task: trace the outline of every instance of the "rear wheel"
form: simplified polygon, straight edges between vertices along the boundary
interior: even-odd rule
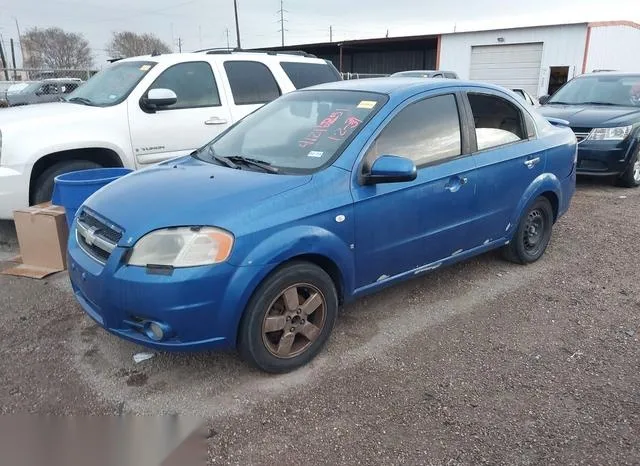
[[[36,179],[35,186],[32,193],[32,204],[38,204],[50,201],[52,196],[55,177],[62,174],[77,171],[88,169],[101,168],[101,165],[95,162],[84,160],[69,160],[56,163],[48,168]]]
[[[618,180],[618,184],[624,187],[633,188],[640,186],[640,151],[636,151],[636,152],[625,171]]]
[[[548,199],[541,196],[529,207],[521,219],[516,232],[510,243],[503,250],[505,258],[510,261],[521,264],[527,264],[537,261],[544,253],[551,239],[553,220],[553,209]]]
[[[316,356],[325,344],[335,323],[338,307],[338,299],[335,285],[327,273],[316,265],[305,262],[294,262],[278,270],[263,282],[254,294],[247,307],[240,325],[238,343],[239,352],[244,359],[266,372],[279,373],[287,372],[306,364]]]

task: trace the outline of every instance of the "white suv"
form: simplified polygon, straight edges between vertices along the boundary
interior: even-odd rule
[[[210,50],[202,52],[139,57],[119,60],[92,78],[67,97],[66,102],[51,103],[0,110],[0,218],[11,218],[13,210],[50,199],[55,176],[71,171],[100,167],[126,167],[135,169],[189,153],[205,144],[229,126],[269,101],[295,89],[342,79],[331,62],[302,53],[234,52]]]

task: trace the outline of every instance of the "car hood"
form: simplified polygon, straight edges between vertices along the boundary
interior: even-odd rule
[[[635,123],[640,121],[640,108],[620,106],[576,105],[560,105],[548,104],[536,109],[543,115],[550,117],[558,118],[569,121],[571,127],[577,127],[591,128],[603,126],[604,127],[621,126]]]
[[[246,212],[264,206],[261,215],[270,215],[269,198],[305,184],[311,180],[311,175],[280,175],[247,170],[236,170],[205,162],[192,157],[184,157],[132,173],[109,184],[86,200],[84,206],[126,231],[120,245],[128,246],[150,231],[166,227],[210,225],[236,231],[243,222]]]
[[[53,103],[43,103],[32,106],[30,105],[5,108],[0,113],[0,129],[4,130],[9,127],[25,124],[32,126],[35,124],[64,124],[66,128],[71,123],[78,121],[84,121],[89,117],[100,115],[104,109],[100,107],[95,107],[78,104],[63,102],[57,102]],[[11,105],[22,102],[22,97],[16,96],[9,96],[9,102]],[[26,100],[29,96],[23,96]]]

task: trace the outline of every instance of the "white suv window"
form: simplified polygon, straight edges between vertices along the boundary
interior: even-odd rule
[[[172,66],[163,72],[154,82],[149,89],[155,89],[160,88],[169,89],[175,92],[178,100],[175,104],[162,109],[179,109],[220,106],[220,99],[214,76],[210,65],[205,62],[187,62]]]
[[[273,75],[267,66],[262,63],[253,61],[226,61],[224,65],[230,84],[235,104],[242,105],[263,104],[271,101],[277,98],[281,95],[281,91]]]

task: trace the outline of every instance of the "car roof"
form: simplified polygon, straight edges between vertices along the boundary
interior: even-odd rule
[[[117,63],[135,61],[148,61],[166,64],[177,64],[185,61],[210,60],[224,61],[235,60],[250,60],[259,61],[267,63],[273,61],[300,62],[326,64],[326,60],[311,56],[306,56],[301,54],[268,52],[230,51],[213,50],[209,51],[204,51],[198,52],[172,53],[167,54],[136,56],[115,61]]]
[[[426,80],[418,77],[385,77],[383,78],[371,78],[339,81],[322,84],[306,88],[308,90],[346,90],[370,92],[390,95],[399,94],[415,94],[431,90],[452,87],[478,87],[505,92],[504,88],[496,85],[471,81],[455,80],[443,78],[438,78]]]
[[[583,74],[576,77],[575,79],[597,76],[623,77],[640,77],[640,72],[631,72],[609,71],[602,71],[600,72],[595,72]]]

